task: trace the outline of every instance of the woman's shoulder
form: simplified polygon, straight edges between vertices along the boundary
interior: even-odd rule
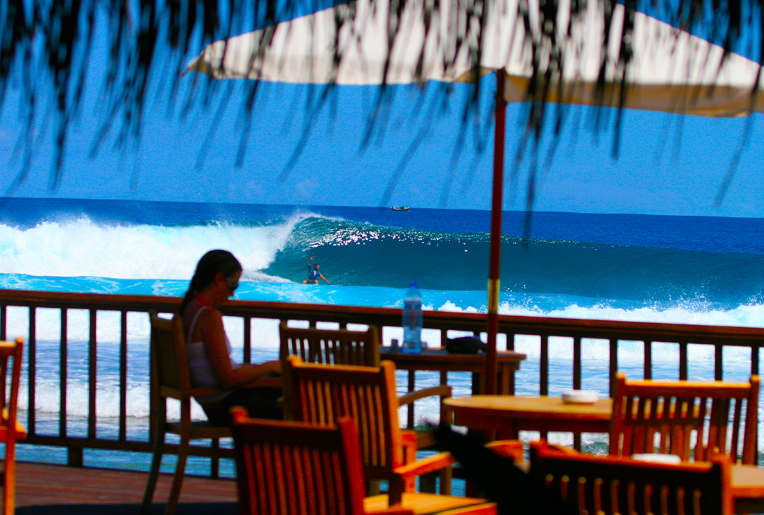
[[[190,304],[183,316],[184,326],[189,329],[193,324],[197,327],[202,327],[211,324],[222,323],[222,314],[217,309],[207,306]]]

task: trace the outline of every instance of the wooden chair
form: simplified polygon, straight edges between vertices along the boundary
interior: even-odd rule
[[[280,323],[280,358],[284,366],[289,355],[297,355],[306,363],[356,365],[361,366],[378,366],[380,361],[379,342],[379,329],[370,325],[366,331],[332,330],[309,328],[297,328],[289,327],[285,321]]]
[[[287,359],[291,356],[299,356],[304,363],[366,366],[377,367],[380,363],[380,346],[379,329],[375,326],[369,326],[366,331],[333,330],[310,328],[291,328],[284,321],[280,325],[280,357],[285,377],[284,384],[285,398],[289,398],[289,387]],[[452,390],[447,384],[414,391],[398,398],[399,406],[405,406],[421,399],[436,396],[441,397],[440,410],[441,421],[446,419],[446,410],[441,401],[451,396]],[[435,444],[431,432],[424,430],[417,430],[417,449],[430,448]],[[286,418],[292,418],[290,413],[292,402],[287,400],[285,406]],[[409,421],[410,426],[413,430],[413,421]]]
[[[218,439],[232,436],[231,429],[227,427],[212,426],[207,421],[191,421],[191,401],[193,397],[220,391],[218,387],[192,388],[184,332],[180,316],[176,315],[170,320],[159,318],[156,313],[150,313],[151,331],[150,343],[151,349],[152,395],[156,395],[156,424],[152,431],[154,442],[154,451],[151,470],[141,506],[141,514],[149,514],[164,450],[166,433],[172,433],[180,436],[177,462],[169,498],[165,510],[165,515],[172,515],[176,509],[182,485],[190,443],[194,439]],[[180,422],[167,422],[167,399],[175,399],[180,401]]]
[[[283,321],[280,325],[280,358],[285,376],[288,374],[287,357],[294,355],[298,356],[305,362],[332,365],[380,366],[380,345],[379,328],[370,325],[366,331],[333,330],[310,328],[291,328]],[[399,406],[409,405],[420,399],[436,396],[440,397],[440,419],[444,421],[447,415],[443,400],[451,396],[452,388],[446,384],[413,391],[398,398]],[[449,466],[434,474],[427,475],[420,479],[422,490],[435,491],[436,482],[435,475],[440,477],[441,485],[451,485],[452,471]],[[416,431],[418,450],[431,449],[436,445],[432,432],[426,429],[415,429],[413,420],[409,420],[408,429]],[[284,401],[285,418],[292,419],[291,401]],[[284,396],[286,400],[290,397],[289,387],[290,381],[285,377],[284,386]],[[449,486],[442,493],[450,493]]]
[[[234,421],[233,430],[239,498],[239,514],[244,515],[299,515],[330,514],[365,515],[373,513],[392,515],[412,515],[420,511],[397,506],[392,508],[385,505],[380,508],[379,499],[363,497],[364,470],[356,425],[352,418],[340,417],[336,425],[326,426],[290,421],[274,421],[249,418],[244,408],[234,408],[232,412]],[[454,498],[455,511],[446,512],[450,515],[496,515],[495,506],[479,499]],[[441,496],[431,496],[424,499],[432,504],[432,498]]]
[[[756,464],[759,384],[759,376],[752,376],[749,383],[678,381],[628,381],[624,374],[618,374],[613,403],[613,422],[610,435],[610,455],[627,456],[639,453],[665,453],[678,455],[684,461],[707,461],[716,454],[730,454],[733,462]]]
[[[337,365],[331,367],[303,363],[298,356],[291,356],[288,360],[288,376],[291,380],[293,411],[297,420],[324,425],[334,424],[341,417],[348,416],[354,419],[358,425],[366,479],[371,480],[387,480],[389,485],[389,505],[399,504],[404,492],[414,492],[417,477],[440,470],[453,464],[456,460],[448,453],[441,453],[416,462],[416,435],[414,431],[402,431],[399,426],[394,364],[383,360],[379,367],[364,367]],[[441,484],[441,493],[450,494],[450,477],[447,483]]]
[[[290,399],[287,360],[289,356],[295,355],[300,357],[304,362],[331,365],[337,364],[365,366],[378,366],[380,361],[378,328],[370,325],[366,331],[333,330],[310,328],[299,328],[289,327],[286,321],[282,321],[279,326],[280,340],[279,356],[282,366],[284,399]],[[285,400],[283,404],[286,419],[293,419],[291,412],[291,401]]]
[[[0,341],[0,414],[0,442],[5,443],[5,460],[3,478],[4,493],[3,498],[3,515],[9,515],[15,513],[15,497],[16,469],[15,448],[16,442],[26,438],[26,430],[17,420],[18,396],[23,356],[23,339],[19,338],[13,342],[5,341]],[[6,380],[9,368],[8,358],[12,359],[10,390],[7,393]]]
[[[570,508],[570,513],[608,515],[612,514],[701,515],[732,515],[734,507],[730,489],[731,481],[731,464],[729,455],[715,455],[712,462],[671,464],[661,464],[638,461],[628,457],[598,456],[584,454],[570,449],[551,446],[543,440],[531,443],[530,477],[536,485],[544,485],[547,489],[547,495],[543,497],[548,512],[553,498],[559,495],[564,507]]]

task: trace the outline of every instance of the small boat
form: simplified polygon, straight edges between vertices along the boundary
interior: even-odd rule
[[[393,211],[410,211],[410,207],[406,206],[392,206],[391,209]]]

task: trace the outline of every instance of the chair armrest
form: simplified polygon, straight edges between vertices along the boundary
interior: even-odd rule
[[[452,396],[452,390],[451,386],[445,385],[438,386],[432,387],[414,391],[399,397],[398,399],[399,407],[410,404],[420,399],[434,396],[447,397]]]
[[[402,479],[419,476],[440,470],[456,463],[456,461],[451,454],[447,452],[443,452],[436,455],[403,465],[394,469],[394,473],[401,476]]]
[[[488,443],[484,446],[503,457],[512,457],[516,464],[524,461],[524,447],[523,442],[516,440],[501,440]]]

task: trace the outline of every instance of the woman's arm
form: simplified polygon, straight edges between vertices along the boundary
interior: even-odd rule
[[[229,389],[251,382],[266,374],[281,371],[280,361],[271,361],[260,364],[248,364],[233,368],[227,347],[225,331],[221,314],[216,310],[209,309],[203,313],[197,323],[201,332],[209,360],[217,378],[222,387]]]

